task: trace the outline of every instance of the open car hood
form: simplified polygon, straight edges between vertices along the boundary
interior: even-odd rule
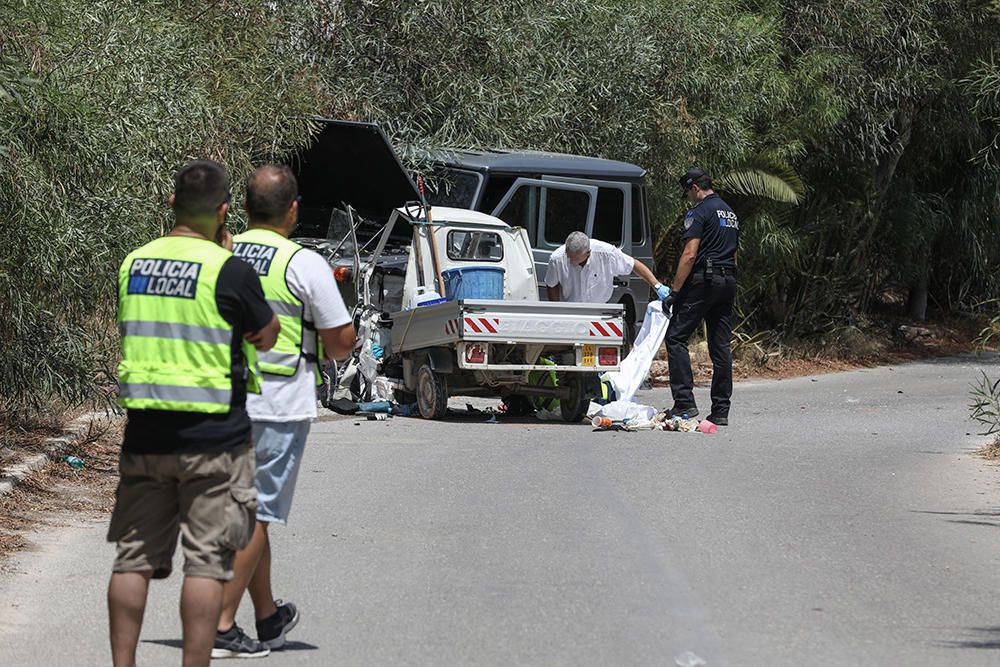
[[[295,155],[287,162],[297,176],[303,208],[317,210],[337,208],[346,203],[353,207],[364,217],[384,220],[388,218],[394,208],[419,199],[417,188],[382,131],[376,124],[326,119],[320,119],[321,130],[314,138],[310,146]]]

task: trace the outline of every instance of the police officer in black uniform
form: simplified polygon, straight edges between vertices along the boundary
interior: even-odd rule
[[[708,419],[721,427],[728,425],[732,387],[732,359],[730,343],[732,324],[732,309],[736,293],[736,260],[738,245],[739,225],[737,217],[730,207],[712,188],[713,182],[708,173],[701,168],[691,168],[679,180],[689,207],[684,220],[683,249],[672,284],[672,291],[664,300],[664,308],[672,307],[672,315],[666,334],[671,391],[674,403],[670,414],[692,417],[698,414],[693,392],[693,378],[687,340],[703,318],[707,324],[709,353],[713,364],[711,391],[712,408]]]

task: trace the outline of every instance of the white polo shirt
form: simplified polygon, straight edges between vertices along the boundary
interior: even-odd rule
[[[330,329],[350,323],[351,318],[342,299],[331,268],[321,256],[309,249],[302,249],[295,253],[288,265],[286,273],[286,281],[290,291],[304,302],[304,319],[314,322],[317,329]],[[300,357],[296,373],[292,376],[264,374],[261,394],[248,393],[246,406],[251,420],[280,422],[303,421],[315,419],[317,415],[316,400],[315,365]],[[307,353],[316,354],[315,332],[304,331],[303,350]]]
[[[632,274],[635,260],[624,253],[617,247],[605,242],[592,239],[590,243],[591,254],[584,266],[575,266],[570,263],[564,244],[554,251],[550,257],[544,283],[549,287],[561,286],[561,300],[571,302],[596,303],[606,303],[612,296],[614,289],[614,277]]]

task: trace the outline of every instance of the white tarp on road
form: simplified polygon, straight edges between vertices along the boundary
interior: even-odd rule
[[[631,401],[634,395],[648,375],[653,360],[664,339],[670,318],[663,312],[661,300],[651,301],[647,306],[644,321],[629,355],[621,362],[619,371],[605,374],[604,379],[610,381],[615,388],[618,401]]]
[[[656,408],[643,405],[633,402],[634,395],[648,375],[653,360],[664,339],[670,318],[663,312],[661,300],[648,303],[643,324],[638,334],[631,352],[621,363],[619,371],[603,374],[603,379],[610,382],[615,389],[617,400],[602,406],[591,402],[588,417],[600,416],[609,418],[615,422],[630,422],[634,425],[648,423],[657,412]]]

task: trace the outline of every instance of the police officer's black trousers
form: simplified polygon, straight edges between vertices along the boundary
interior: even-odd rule
[[[732,392],[732,357],[730,344],[732,325],[732,308],[736,293],[736,277],[732,275],[715,275],[707,282],[702,272],[692,275],[677,296],[666,335],[670,381],[675,409],[687,409],[696,407],[693,391],[693,377],[688,347],[689,338],[703,318],[707,326],[709,352],[713,365],[713,372],[711,388],[712,415],[728,417]]]

